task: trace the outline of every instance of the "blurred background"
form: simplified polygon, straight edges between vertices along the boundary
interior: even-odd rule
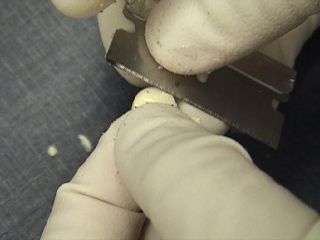
[[[79,167],[89,155],[81,145],[78,138],[79,134],[86,135],[94,147],[101,135],[117,117],[129,110],[134,96],[140,90],[128,84],[110,67],[104,61],[105,52],[100,39],[96,18],[77,20],[65,17],[56,11],[49,0],[29,0],[25,1],[3,0],[0,3],[0,188],[0,239],[35,239],[39,238],[49,215],[57,188],[63,183],[69,181]],[[320,31],[318,30],[305,45],[296,62],[297,82],[289,103],[280,105],[280,110],[287,116],[279,149],[275,151],[244,135],[231,132],[227,134],[242,143],[252,156],[256,164],[307,204],[320,211]],[[50,145],[56,146],[58,153],[53,157],[48,155],[47,150]]]

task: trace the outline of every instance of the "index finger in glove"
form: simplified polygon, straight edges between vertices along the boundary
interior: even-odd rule
[[[181,74],[195,74],[206,73],[239,59],[256,50],[287,32],[302,23],[309,16],[320,11],[320,0],[264,0],[260,1],[248,0],[241,1],[211,0],[203,0],[199,1],[189,0],[162,0],[151,13],[146,24],[146,41],[150,51],[153,56],[158,63],[170,71]]]
[[[276,184],[267,176],[260,171],[250,162],[250,158],[246,151],[236,142],[223,136],[213,135],[182,113],[176,108],[158,104],[147,104],[132,111],[123,122],[118,132],[115,145],[115,159],[120,175],[132,196],[152,223],[155,229],[163,239],[270,239],[277,238],[298,239],[302,237],[308,227],[312,225],[317,216],[314,212],[305,206],[284,189]]]

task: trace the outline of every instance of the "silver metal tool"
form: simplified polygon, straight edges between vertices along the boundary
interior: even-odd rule
[[[147,47],[144,36],[145,21],[150,11],[159,0],[148,1],[140,0],[128,1],[124,12],[125,16],[135,24],[135,33],[130,33],[120,30],[116,32],[106,57],[107,62],[139,79],[168,93],[227,123],[230,127],[246,134],[274,148],[278,146],[284,119],[283,115],[275,109],[278,102],[288,102],[289,95],[293,88],[295,72],[291,69],[259,53],[255,53],[227,66],[214,71],[210,74],[206,83],[199,82],[195,76],[184,76],[173,73],[161,68],[151,55]]]

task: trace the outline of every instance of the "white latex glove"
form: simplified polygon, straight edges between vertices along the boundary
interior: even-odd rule
[[[113,159],[112,144],[105,148],[101,142],[99,151],[88,159],[89,164],[85,164],[79,171],[72,182],[63,186],[58,192],[54,208],[43,235],[44,239],[60,238],[135,239],[140,233],[144,216],[136,213],[139,205],[151,220],[152,224],[147,222],[141,237],[147,239],[160,237],[169,238],[254,238],[277,238],[300,239],[306,235],[318,218],[317,214],[303,204],[245,160],[250,158],[238,144],[228,139],[209,133],[175,108],[159,105],[149,105],[132,111],[125,120],[117,137],[116,156],[119,171],[128,189],[138,204],[134,202],[119,180],[119,176],[114,176],[115,165],[111,164]],[[101,10],[97,4],[102,1],[87,1],[96,4],[91,8],[83,2],[79,12],[86,8],[91,15],[95,13],[92,9]],[[315,238],[319,235],[319,222],[309,234]],[[113,140],[116,131],[111,128],[104,137]],[[111,169],[111,181],[105,181],[103,173]],[[226,126],[218,122],[217,133],[225,131]],[[123,19],[117,22],[121,25],[125,23],[129,32],[132,27]],[[114,4],[100,15],[99,23],[101,29],[103,16]],[[64,8],[74,8],[75,1],[70,1],[73,5],[64,4]],[[127,129],[127,125],[140,130]],[[171,139],[181,140],[174,144]],[[112,191],[102,189],[104,185]],[[113,166],[104,170],[103,166]],[[189,1],[181,1],[181,3],[192,3]],[[102,149],[110,149],[106,153]],[[136,162],[139,169],[135,169]],[[191,116],[197,121],[197,117]],[[106,47],[108,42],[104,41]]]
[[[41,239],[139,239],[202,239],[304,239],[317,239],[320,229],[319,216],[253,165],[247,152],[235,141],[209,132],[178,109],[171,96],[154,89],[145,89],[137,96],[133,105],[133,110],[113,123],[109,130],[102,136],[96,149],[78,171],[70,183],[62,185],[58,190],[53,209]],[[219,133],[223,127],[218,124],[215,131]],[[145,216],[151,220],[144,223]],[[154,104],[159,101],[165,104]],[[140,207],[144,213],[140,213]]]
[[[197,74],[211,71],[236,60],[258,49],[267,44],[301,24],[311,15],[320,12],[320,0],[243,0],[239,1],[227,0],[204,0],[200,1],[188,0],[161,0],[154,11],[149,16],[146,27],[146,39],[150,52],[159,64],[172,71],[182,74]]]
[[[206,73],[232,62],[258,49],[265,54],[291,67],[304,42],[320,24],[320,15],[308,16],[320,12],[320,0],[245,0],[241,1],[221,0],[203,0],[199,1],[189,0],[161,0],[159,4],[151,14],[146,25],[146,38],[149,49],[158,63],[173,72],[184,74],[201,74]],[[89,17],[98,13],[99,26],[104,46],[108,50],[116,29],[123,29],[130,32],[134,30],[134,25],[123,16],[122,11],[125,4],[125,0],[97,0],[52,0],[56,7],[64,14],[74,17]],[[146,85],[128,76],[124,76],[128,81],[135,85],[142,86]]]
[[[318,219],[318,215],[303,204],[254,166],[245,150],[237,143],[225,137],[210,134],[206,130],[195,124],[186,116],[174,108],[163,105],[146,105],[130,113],[122,124],[118,133],[115,148],[115,158],[119,172],[130,193],[154,226],[152,234],[158,234],[159,239],[302,239]],[[146,240],[153,236],[147,235]]]

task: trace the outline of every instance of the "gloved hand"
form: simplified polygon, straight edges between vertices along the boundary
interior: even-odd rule
[[[133,110],[114,122],[107,132],[102,136],[97,147],[88,159],[77,172],[71,182],[61,186],[58,191],[53,209],[41,239],[220,239],[304,239],[316,239],[320,230],[319,216],[252,164],[249,154],[235,141],[209,132],[179,110],[171,96],[154,89],[144,89],[136,98],[133,104]],[[216,133],[221,132],[221,126],[216,125]]]
[[[263,47],[262,52],[292,67],[295,58],[303,43],[320,23],[320,15],[313,16],[300,27],[267,47],[264,46],[301,24],[311,15],[320,12],[320,0],[267,0],[257,1],[253,0],[235,1],[217,0],[213,1],[209,0],[196,1],[192,0],[161,0],[157,7],[151,13],[146,25],[146,40],[151,53],[160,65],[173,72],[183,74],[198,74],[207,73],[225,65]],[[106,49],[108,49],[114,33],[117,28],[122,28],[128,31],[133,30],[132,24],[125,20],[122,10],[126,0],[118,0],[112,5],[113,0],[96,0],[92,1],[84,0],[52,0],[59,10],[69,16],[78,17],[86,17],[94,15],[106,8],[98,17],[101,34]]]
[[[308,233],[318,237],[319,229],[318,215],[280,187],[248,161],[250,158],[243,148],[233,141],[216,134],[225,132],[226,126],[219,122],[212,128],[213,135],[197,124],[175,107],[154,104],[141,107],[134,110],[122,119],[118,120],[101,139],[98,147],[77,173],[73,180],[59,189],[53,210],[43,234],[43,239],[59,239],[63,238],[84,239],[91,238],[106,239],[136,239],[140,235],[141,239],[164,238],[243,238],[249,239],[270,238],[302,239]],[[123,24],[130,30],[130,23],[120,18],[117,28]],[[146,215],[152,222],[146,222],[141,233],[142,223]],[[89,1],[96,7],[100,1]],[[138,213],[140,206],[145,215]],[[100,29],[104,29],[102,23],[100,18]],[[107,13],[111,6],[99,16]],[[304,11],[300,10],[302,20]],[[197,120],[197,116],[190,116]],[[180,1],[186,3],[191,1]],[[120,130],[116,133],[120,125]],[[117,170],[121,176],[117,175]]]

